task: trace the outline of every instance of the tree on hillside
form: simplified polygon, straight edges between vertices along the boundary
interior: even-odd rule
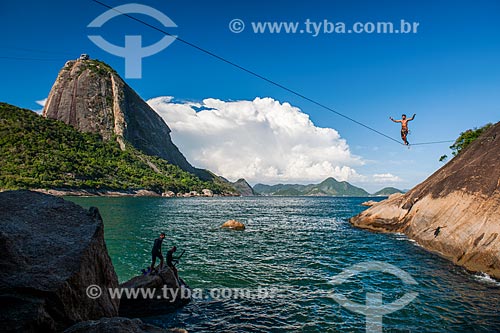
[[[466,131],[461,133],[454,143],[454,144],[449,147],[452,151],[452,156],[456,156],[464,149],[468,146],[474,141],[484,132],[490,128],[494,124],[489,123],[479,128],[470,129]],[[449,157],[445,154],[440,157],[439,161],[444,163],[447,159]]]

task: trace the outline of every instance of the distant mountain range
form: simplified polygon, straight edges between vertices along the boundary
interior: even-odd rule
[[[388,196],[395,193],[404,193],[407,191],[396,189],[398,188],[390,187],[386,187],[378,191],[373,194],[375,196]]]
[[[257,184],[252,188],[257,194],[269,196],[346,196],[356,196],[360,197],[373,196],[387,196],[394,193],[404,193],[402,191],[392,187],[387,187],[373,194],[371,194],[365,190],[359,187],[357,187],[345,181],[340,182],[331,177],[318,184],[300,185],[302,184],[281,184],[273,185]]]

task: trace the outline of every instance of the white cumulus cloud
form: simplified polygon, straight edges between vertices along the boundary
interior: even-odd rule
[[[42,108],[42,109],[34,109],[33,111],[40,114],[43,112],[43,106],[44,107],[48,99],[49,98],[45,98],[45,99],[35,101],[35,103],[41,106]]]
[[[401,182],[402,180],[401,178],[397,176],[390,173],[385,173],[381,174],[374,174],[373,177],[373,181],[376,183],[383,183],[392,184]]]
[[[237,101],[226,101],[210,98],[204,100],[200,103],[184,102],[175,102],[172,97],[157,97],[148,101],[149,105],[160,114],[172,130],[172,137],[175,143],[186,156],[189,161],[198,167],[206,168],[231,180],[244,178],[251,182],[273,183],[278,182],[301,182],[320,181],[328,177],[334,177],[338,180],[360,180],[365,178],[358,174],[353,167],[364,163],[360,158],[351,154],[349,147],[336,130],[329,128],[321,128],[314,125],[307,114],[288,103],[281,103],[271,98],[256,98],[252,101],[245,100]]]
[[[46,99],[38,100],[36,102],[37,104],[43,107],[44,107],[46,103],[48,98],[44,98]]]

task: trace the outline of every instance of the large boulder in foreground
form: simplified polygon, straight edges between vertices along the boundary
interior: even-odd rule
[[[118,314],[119,301],[111,299],[106,289],[118,286],[117,278],[105,245],[103,234],[103,223],[97,208],[86,210],[75,204],[53,196],[27,191],[9,191],[0,193],[0,320],[2,324],[2,331],[45,332],[60,331],[80,321],[114,316]],[[100,298],[94,300],[87,297],[86,290],[89,285],[99,285],[104,292]]]
[[[375,231],[390,232],[402,232],[427,249],[433,251],[471,271],[482,271],[500,280],[500,123],[497,123],[472,143],[457,156],[423,182],[410,191],[403,195],[392,197],[368,209],[350,220],[353,225]]]
[[[118,333],[122,332],[133,333],[187,333],[187,331],[183,329],[165,329],[142,322],[140,319],[132,319],[120,317],[115,317],[113,318],[102,318],[101,320],[87,321],[76,324],[63,332],[66,333]]]
[[[119,286],[124,291],[123,295],[127,293],[126,289],[130,292],[138,292],[137,297],[126,297],[122,296],[120,303],[119,312],[120,316],[129,317],[146,317],[168,313],[176,310],[189,302],[191,298],[191,292],[187,286],[181,281],[179,282],[170,268],[165,267],[155,275],[143,275],[137,276]]]

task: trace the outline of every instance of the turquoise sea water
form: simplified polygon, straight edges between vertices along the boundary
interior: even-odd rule
[[[167,233],[164,250],[173,245],[186,251],[178,267],[181,277],[193,288],[200,288],[207,292],[205,299],[197,299],[175,313],[144,319],[149,322],[164,327],[182,327],[191,332],[365,332],[365,316],[342,307],[331,297],[332,293],[339,293],[356,303],[364,304],[368,293],[382,293],[383,304],[392,303],[412,291],[418,296],[404,308],[383,316],[383,332],[500,332],[500,284],[479,274],[472,274],[421,248],[402,235],[373,233],[351,227],[347,219],[365,209],[359,204],[367,198],[300,197],[296,198],[251,197],[247,198],[201,198],[179,199],[149,198],[68,198],[84,207],[95,206],[99,208],[104,220],[107,246],[121,282],[133,277],[149,264],[151,247],[154,239],[162,231]],[[373,260],[390,264],[410,274],[418,284],[412,285],[406,284],[392,274],[374,271],[361,273],[340,284],[333,284],[333,278],[352,265]],[[219,297],[215,288],[247,288],[253,297]],[[245,232],[220,229],[220,225],[228,219],[236,219],[247,224]],[[212,296],[208,293],[211,289],[216,291]]]

